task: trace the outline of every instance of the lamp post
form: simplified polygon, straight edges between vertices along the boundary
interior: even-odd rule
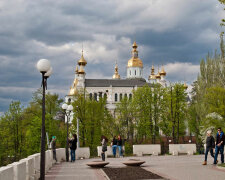
[[[68,142],[68,123],[70,116],[71,111],[73,110],[73,106],[72,105],[68,105],[64,103],[62,106],[62,108],[64,111],[67,118],[67,134],[66,149],[66,159],[67,163],[69,161],[69,157]]]
[[[37,62],[37,68],[40,72],[42,75],[42,85],[43,89],[42,106],[42,120],[41,137],[41,153],[40,170],[40,180],[45,180],[45,144],[46,144],[45,140],[46,136],[45,129],[45,91],[47,88],[47,79],[52,73],[52,68],[49,61],[46,59],[42,59]]]

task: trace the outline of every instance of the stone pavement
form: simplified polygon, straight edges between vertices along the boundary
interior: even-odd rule
[[[166,178],[166,179],[177,180],[214,180],[212,179],[221,180],[225,180],[225,169],[221,170],[212,165],[213,159],[208,155],[208,164],[210,165],[205,166],[201,165],[204,159],[204,155],[180,156],[174,156],[168,155],[166,156],[152,156],[136,157],[114,158],[106,158],[106,162],[107,161],[111,163],[105,167],[111,168],[116,167],[126,167],[120,162],[127,160],[131,158],[136,158],[147,162],[142,166],[143,168]],[[75,163],[65,162],[54,165],[48,172],[46,175],[46,180],[102,180],[107,179],[104,172],[100,169],[93,169],[87,166],[86,163],[92,161],[96,160],[100,160],[100,158],[96,158],[94,159],[77,160]]]

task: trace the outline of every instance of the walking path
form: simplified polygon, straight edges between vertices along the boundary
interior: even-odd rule
[[[120,167],[126,167],[121,162],[132,158],[136,158],[147,162],[141,166],[145,169],[164,177],[164,178],[172,180],[210,180],[214,179],[219,180],[225,180],[225,169],[219,169],[212,165],[213,161],[211,157],[208,157],[208,164],[210,165],[205,166],[201,165],[203,161],[204,157],[203,155],[183,156],[168,156],[152,156],[136,157],[114,158],[108,158],[105,160],[111,163],[105,167],[111,168]],[[102,180],[107,179],[105,173],[100,169],[93,169],[87,166],[86,163],[92,161],[97,160],[101,160],[96,158],[94,159],[77,160],[75,163],[65,162],[54,165],[48,172],[46,175],[46,180]]]

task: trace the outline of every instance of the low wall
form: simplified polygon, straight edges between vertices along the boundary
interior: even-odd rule
[[[133,154],[138,155],[136,156],[141,156],[145,154],[148,154],[157,155],[161,154],[161,148],[160,144],[146,144],[142,145],[133,145]]]
[[[180,153],[187,153],[189,155],[194,155],[192,154],[196,153],[196,144],[169,144],[169,153],[171,153],[173,155],[178,155]]]
[[[0,168],[0,180],[36,180],[40,178],[40,153],[36,153],[36,154],[31,155],[26,158],[22,159],[18,162],[15,162],[6,166]],[[53,154],[51,150],[47,150],[45,153],[45,172],[47,172],[52,166],[55,162],[55,160],[53,160]],[[65,161],[65,148],[60,148],[56,150],[58,161]]]
[[[113,156],[112,147],[111,146],[107,146],[107,151],[105,153],[106,158],[108,156]],[[97,146],[97,148],[98,156],[101,157],[102,147],[103,146]],[[117,147],[116,153],[116,157],[119,157],[119,150]],[[122,148],[123,150],[123,155],[125,151],[125,149],[124,145]]]
[[[6,166],[2,167],[0,167],[0,180],[38,180],[40,177],[40,153],[36,153],[36,154],[31,155],[26,158],[22,159],[18,162],[15,162]],[[54,160],[53,159],[53,154],[52,150],[47,150],[45,153],[45,172],[47,172],[53,165],[56,161]],[[84,158],[86,159],[90,158],[90,151],[89,147],[81,147],[83,148],[78,148],[76,151],[76,159]],[[57,162],[66,161],[66,157],[65,148],[58,148],[60,149],[56,149],[56,151]]]
[[[30,180],[31,178],[29,177],[32,177],[35,173],[34,162],[34,158],[29,157],[21,160],[19,161],[21,162],[25,162],[26,164],[26,180]]]
[[[77,148],[75,153],[76,155],[76,159],[81,159],[82,158],[86,159],[90,158],[90,148],[88,147],[79,147],[81,148]]]
[[[13,166],[3,166],[5,167],[0,167],[0,180],[14,180],[14,171]]]

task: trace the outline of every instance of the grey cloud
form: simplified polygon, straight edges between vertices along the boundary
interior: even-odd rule
[[[146,77],[148,76],[149,69],[153,61],[156,66],[158,65],[171,63],[182,62],[189,62],[193,65],[198,64],[200,59],[205,57],[207,53],[217,48],[219,44],[219,38],[217,36],[221,30],[219,26],[220,21],[223,10],[222,6],[210,0],[186,0],[182,1],[178,0],[171,1],[157,0],[153,1],[145,0],[141,1],[119,0],[102,1],[86,0],[82,1],[74,0],[60,1],[62,0],[19,1],[10,0],[0,3],[0,19],[1,23],[0,32],[0,60],[1,64],[0,69],[0,97],[2,100],[0,106],[0,112],[5,111],[11,100],[20,100],[25,104],[30,100],[32,93],[29,89],[36,89],[40,87],[41,77],[35,66],[38,60],[42,58],[46,58],[50,60],[53,67],[53,74],[48,81],[49,91],[60,93],[61,98],[68,91],[74,77],[74,69],[77,61],[80,57],[82,41],[84,45],[85,56],[88,62],[86,69],[87,77],[106,78],[113,76],[115,60],[117,59],[119,64],[119,73],[123,78],[126,74],[126,67],[127,61],[131,56],[131,45],[135,38],[139,46],[139,55],[144,64]],[[177,76],[177,72],[168,74],[168,79],[176,81],[183,78]],[[4,87],[10,89],[10,87],[19,88],[18,94],[6,90],[2,91]],[[189,80],[193,79],[192,74]]]

